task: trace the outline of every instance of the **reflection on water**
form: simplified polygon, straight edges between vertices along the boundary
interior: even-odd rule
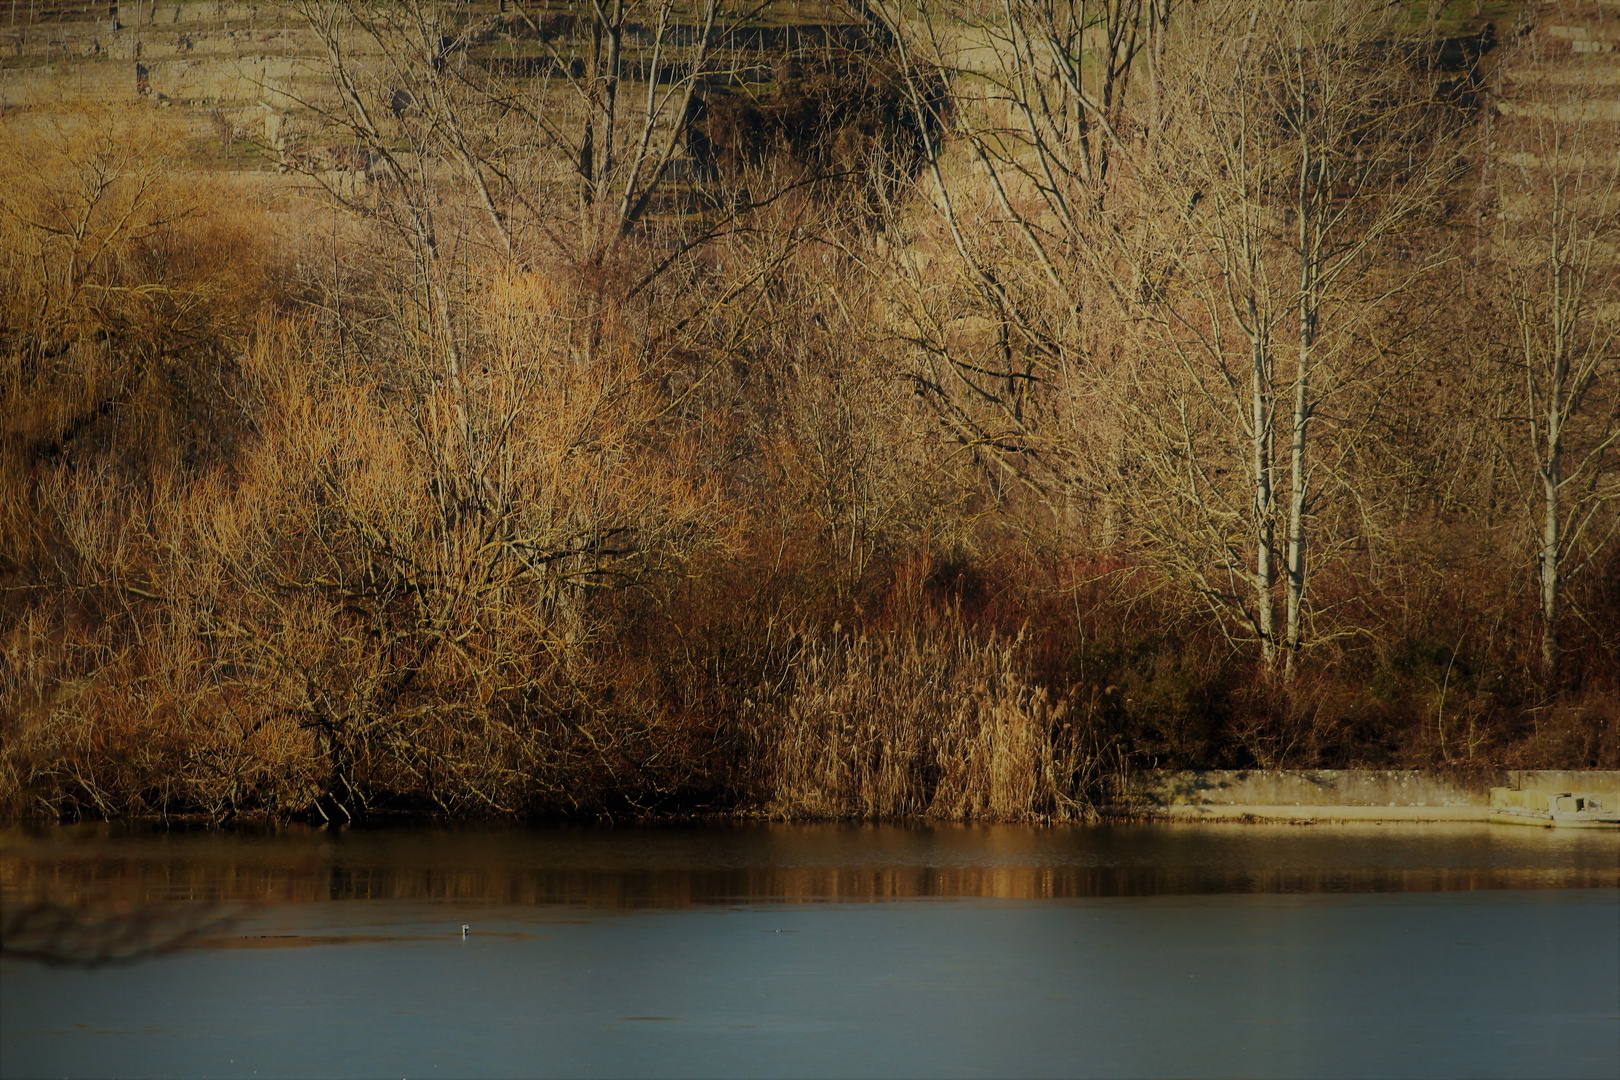
[[[735,826],[400,829],[331,833],[315,830],[158,832],[112,826],[10,830],[0,835],[0,901],[12,905],[45,897],[57,900],[294,902],[337,899],[452,900],[501,905],[580,904],[597,907],[663,907],[765,900],[866,900],[932,897],[1031,899],[1186,894],[1432,891],[1620,886],[1620,835],[1574,830],[1541,830],[1472,824],[1308,826],[1153,824],[1054,828],[942,826],[924,827],[756,824]]]
[[[81,899],[67,902],[43,899],[4,904],[0,912],[0,954],[49,964],[91,968],[143,959],[217,939],[232,930],[237,914],[219,902],[122,901]]]

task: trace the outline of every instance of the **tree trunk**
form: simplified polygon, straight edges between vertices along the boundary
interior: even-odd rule
[[[1304,510],[1306,501],[1306,432],[1309,416],[1307,392],[1307,355],[1310,348],[1302,343],[1299,373],[1295,388],[1294,417],[1290,450],[1290,505],[1289,510],[1285,596],[1286,639],[1285,676],[1291,682],[1296,670],[1296,657],[1302,643],[1302,606],[1306,587]]]
[[[1319,182],[1327,165],[1326,149],[1320,159],[1313,151],[1312,101],[1308,89],[1306,51],[1297,37],[1295,49],[1296,76],[1295,95],[1299,136],[1299,161],[1296,192],[1297,242],[1299,259],[1298,348],[1294,387],[1293,423],[1290,444],[1290,495],[1287,540],[1285,599],[1286,640],[1285,679],[1291,683],[1296,673],[1298,652],[1301,644],[1301,615],[1306,582],[1305,566],[1306,440],[1310,406],[1309,391],[1317,317],[1318,255],[1316,228],[1317,193],[1312,176]]]
[[[1549,433],[1548,461],[1542,477],[1545,501],[1543,531],[1540,555],[1540,577],[1543,624],[1542,659],[1545,673],[1550,677],[1555,674],[1558,660],[1558,609],[1560,578],[1560,515],[1559,494],[1561,463],[1558,445]]]
[[[1309,391],[1317,313],[1314,270],[1305,221],[1306,208],[1302,199],[1301,212],[1301,297],[1299,307],[1299,347],[1294,392],[1294,405],[1290,455],[1290,489],[1285,596],[1286,639],[1285,678],[1292,682],[1296,669],[1296,658],[1302,643],[1302,607],[1307,585],[1305,521],[1308,476],[1306,467],[1307,431],[1311,410]]]
[[[1272,415],[1265,347],[1257,341],[1253,344],[1252,409],[1252,465],[1255,490],[1256,568],[1253,583],[1256,594],[1256,618],[1261,642],[1262,658],[1267,672],[1274,668],[1276,659],[1276,638],[1274,626],[1273,591],[1275,572],[1273,561],[1274,524],[1274,494],[1272,464]]]

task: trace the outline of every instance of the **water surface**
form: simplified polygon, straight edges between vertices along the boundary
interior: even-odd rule
[[[105,828],[6,833],[0,859],[0,898],[11,909],[44,895],[89,913],[150,916],[158,944],[164,918],[233,917],[184,947],[122,965],[83,970],[7,960],[0,967],[0,1069],[5,1075],[920,1076],[1613,1076],[1620,1072],[1620,836],[1471,825],[1248,826],[1150,825],[1085,828],[754,826],[644,829],[515,829],[152,833]]]

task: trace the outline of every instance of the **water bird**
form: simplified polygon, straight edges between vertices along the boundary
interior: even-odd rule
[[[461,927],[461,935],[464,940],[469,936],[470,930],[470,925],[464,923]]]

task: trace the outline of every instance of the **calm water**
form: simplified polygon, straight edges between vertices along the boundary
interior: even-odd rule
[[[1614,1076],[1620,1073],[1620,835],[1470,825],[1315,827],[1142,825],[1068,829],[767,826],[644,829],[400,830],[346,833],[138,833],[109,829],[6,832],[0,852],[0,898],[11,916],[42,897],[82,916],[54,944],[77,955],[182,946],[90,970],[7,958],[0,965],[0,1073],[31,1075],[1192,1076]]]

